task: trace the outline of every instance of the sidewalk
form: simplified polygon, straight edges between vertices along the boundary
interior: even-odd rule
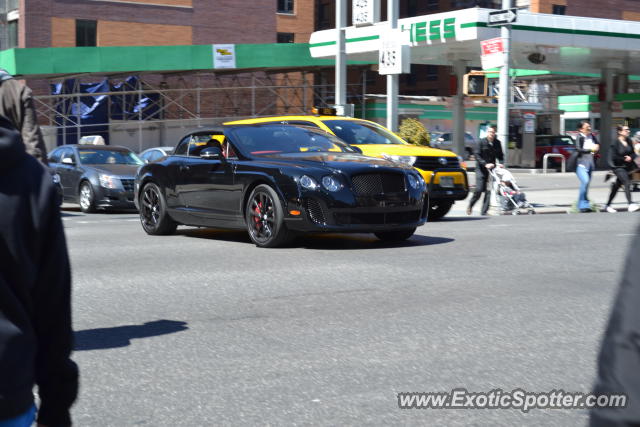
[[[526,195],[528,202],[534,206],[537,214],[548,214],[571,213],[572,207],[578,197],[579,182],[575,173],[563,173],[551,172],[547,174],[533,173],[529,169],[521,170],[514,168],[510,168],[520,188]],[[593,175],[589,190],[589,199],[602,207],[606,202],[609,194],[611,181],[605,183],[604,178],[608,171],[595,171]],[[475,172],[468,172],[469,182],[472,187],[468,198],[463,201],[457,201],[453,206],[448,216],[466,216],[466,209],[475,184]],[[624,192],[621,188],[613,201],[612,206],[619,211],[626,212],[627,204]],[[482,198],[474,206],[473,216],[480,216]],[[640,203],[640,192],[632,192],[632,200]]]

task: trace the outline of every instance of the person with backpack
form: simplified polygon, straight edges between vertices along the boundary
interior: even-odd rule
[[[73,343],[73,333],[71,325],[71,277],[67,248],[55,190],[50,174],[43,165],[27,153],[20,133],[7,118],[0,116],[0,261],[0,362],[0,427],[30,427],[36,414],[33,389],[36,385],[40,401],[37,416],[38,425],[50,427],[64,427],[72,425],[69,410],[76,397],[78,388],[78,372],[76,364],[70,359]]]

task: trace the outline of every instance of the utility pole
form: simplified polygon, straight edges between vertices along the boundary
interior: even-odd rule
[[[347,12],[347,0],[336,0],[336,30],[338,34],[337,41],[337,47],[335,63],[335,104],[344,106],[346,105],[346,90],[347,68],[346,53],[345,32]]]
[[[509,105],[511,98],[510,69],[510,51],[511,25],[507,24],[501,26],[501,36],[504,50],[503,59],[503,65],[500,70],[499,83],[500,92],[499,93],[498,112],[497,135],[502,144],[505,164],[507,163],[508,155],[509,131]],[[511,0],[502,0],[502,8],[508,11],[511,7]]]
[[[399,74],[389,74],[387,77],[387,128],[394,132],[398,131],[398,104],[399,82]],[[398,26],[399,8],[398,0],[387,0],[387,16],[390,29],[392,33]]]

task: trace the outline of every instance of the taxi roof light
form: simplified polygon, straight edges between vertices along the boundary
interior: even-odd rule
[[[337,115],[337,109],[332,107],[320,107],[314,106],[311,110],[312,114],[316,115],[335,116]]]

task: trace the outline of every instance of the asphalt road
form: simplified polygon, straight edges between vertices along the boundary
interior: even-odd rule
[[[81,393],[72,413],[77,426],[341,425],[402,425],[580,426],[587,421],[585,410],[455,410],[449,409],[399,410],[397,392],[446,391],[460,387],[475,391],[523,389],[538,392],[556,389],[585,392],[592,388],[598,346],[628,246],[640,216],[631,213],[453,218],[421,227],[408,243],[384,245],[371,235],[315,235],[284,249],[257,249],[244,233],[180,228],[175,236],[155,237],[145,235],[134,213],[84,215],[77,211],[64,210],[64,220],[72,261],[74,288],[74,323],[77,341],[74,356],[81,369]]]

